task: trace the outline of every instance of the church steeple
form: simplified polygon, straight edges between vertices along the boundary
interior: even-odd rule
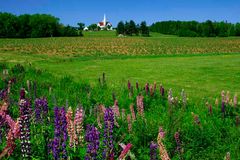
[[[105,27],[106,25],[106,15],[104,13],[104,18],[103,21]]]

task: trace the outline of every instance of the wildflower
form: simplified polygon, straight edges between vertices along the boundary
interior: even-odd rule
[[[183,88],[181,93],[182,101],[183,106],[186,106],[187,100],[186,94]]]
[[[127,116],[128,128],[129,134],[132,130],[132,126],[131,115],[129,114]]]
[[[139,92],[139,84],[140,83],[136,82],[136,88]]]
[[[35,101],[35,117],[37,122],[41,122],[45,119],[46,119],[48,112],[48,103],[46,99],[47,98],[43,98],[41,99],[37,98]]]
[[[235,109],[237,106],[238,102],[237,98],[237,94],[235,94],[233,102]]]
[[[149,91],[149,83],[146,83],[145,88],[146,95],[148,95]]]
[[[223,159],[227,160],[231,160],[230,153],[231,152],[227,152],[225,158]]]
[[[155,81],[154,84],[154,94],[156,91],[157,85]]]
[[[191,113],[194,119],[195,124],[200,125],[201,125],[201,123],[198,115],[197,115],[192,112],[193,113]]]
[[[230,101],[230,93],[231,92],[227,91],[226,96],[226,103],[227,105]]]
[[[20,111],[20,118],[19,122],[20,126],[20,131],[21,149],[23,158],[29,157],[31,156],[31,152],[30,135],[30,119],[31,115],[30,104],[28,100],[26,99],[25,98],[25,90],[23,89],[21,89],[20,94],[20,99],[19,103]]]
[[[157,160],[157,151],[158,145],[156,144],[152,141],[150,145],[150,160]]]
[[[87,143],[87,152],[85,158],[85,160],[96,160],[97,156],[97,152],[99,148],[99,137],[100,133],[96,127],[92,125],[93,126],[87,125],[86,133],[85,138],[85,139]]]
[[[131,84],[129,79],[128,81],[128,88],[129,92],[131,88]]]
[[[141,95],[138,95],[137,98],[137,107],[138,113],[140,116],[144,116],[144,107],[143,98],[145,98]]]
[[[120,155],[119,158],[119,160],[122,160],[126,158],[124,157],[126,157],[129,152],[130,154],[130,149],[132,148],[132,144],[128,143],[127,145],[122,144],[118,144],[123,148],[123,150]]]
[[[75,133],[74,126],[72,118],[73,114],[73,112],[71,108],[72,107],[69,107],[66,114],[67,128],[68,135],[70,138],[69,142],[69,146],[72,147],[74,144]]]
[[[115,99],[114,104],[113,108],[112,106],[115,117],[118,117],[116,118],[120,117],[119,106],[118,105],[118,101],[116,100]]]
[[[180,153],[181,151],[181,147],[180,136],[179,132],[176,132],[174,135],[175,140],[177,145],[176,150],[176,151]]]
[[[104,139],[103,141],[104,145],[105,149],[104,147],[103,158],[106,159],[113,160],[114,158],[114,154],[113,135],[114,119],[114,114],[112,110],[113,109],[108,108],[105,110],[104,119]]]
[[[54,133],[53,147],[52,145],[53,155],[54,159],[59,160],[57,159],[64,158],[62,159],[67,159],[66,143],[67,139],[67,125],[65,109],[64,107],[60,108],[56,107],[54,109],[55,120],[54,121],[55,126]]]
[[[217,99],[216,97],[215,104],[217,108],[219,104],[219,102],[218,97]]]
[[[163,131],[159,132],[157,140],[159,149],[160,156],[162,160],[170,160],[169,156],[165,147],[162,141],[162,140],[164,137],[162,133],[161,132]]]
[[[77,108],[77,110],[75,114],[74,124],[76,132],[76,135],[73,136],[77,136],[77,138],[76,142],[81,144],[79,145],[82,145],[83,141],[83,134],[84,130],[83,127],[84,111],[82,107],[81,108]]]
[[[163,98],[164,95],[164,89],[161,83],[160,88],[160,93]]]
[[[136,120],[136,117],[133,105],[132,103],[130,106],[130,109],[133,122],[134,121]]]
[[[150,86],[150,95],[153,96],[154,95],[154,91],[152,86]]]

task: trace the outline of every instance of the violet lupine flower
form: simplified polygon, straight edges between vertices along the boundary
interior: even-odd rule
[[[23,89],[21,89],[20,94],[20,99],[19,103],[20,111],[20,118],[19,123],[20,127],[20,131],[21,149],[23,158],[29,158],[31,156],[31,152],[30,135],[30,118],[31,112],[29,100],[25,99],[25,90]]]
[[[113,160],[114,158],[114,153],[113,136],[114,120],[114,114],[112,110],[113,109],[108,108],[105,110],[104,119],[104,139],[103,141],[104,145],[103,158],[109,160]]]
[[[136,89],[139,90],[139,84],[140,83],[136,82]]]
[[[151,141],[150,148],[150,160],[157,160],[157,151],[158,145],[156,143],[152,142]]]
[[[44,119],[46,119],[48,112],[48,103],[46,98],[37,98],[35,101],[35,117],[37,122],[43,122]]]
[[[53,149],[53,156],[55,160],[62,159],[60,158],[67,159],[66,142],[68,137],[67,134],[67,125],[65,107],[60,108],[56,107],[54,109],[55,118],[54,122],[55,124],[54,137],[52,149]]]
[[[7,89],[2,89],[0,92],[0,100],[2,100],[6,98],[7,96]]]
[[[222,101],[221,108],[222,113],[224,114],[225,112],[225,103],[226,102]]]
[[[128,88],[129,92],[131,88],[131,84],[129,79],[128,81]]]
[[[149,83],[146,83],[145,87],[146,95],[148,95],[149,91]]]
[[[181,147],[180,136],[179,132],[176,132],[174,135],[175,140],[177,145],[176,150],[176,151],[180,153],[181,151]]]
[[[96,160],[97,158],[97,154],[99,147],[99,137],[100,133],[97,128],[93,125],[92,126],[88,125],[87,126],[85,139],[87,143],[87,152],[85,158],[85,160]]]
[[[164,95],[164,88],[161,83],[160,88],[160,93],[163,98]]]

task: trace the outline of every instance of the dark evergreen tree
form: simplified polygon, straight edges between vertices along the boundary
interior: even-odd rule
[[[143,21],[142,23],[141,21],[140,27],[140,31],[142,36],[147,37],[151,36],[149,34],[149,29],[145,21]]]
[[[117,34],[121,34],[124,35],[125,33],[125,26],[123,22],[124,21],[120,21],[117,26],[117,30],[116,28],[117,32]]]

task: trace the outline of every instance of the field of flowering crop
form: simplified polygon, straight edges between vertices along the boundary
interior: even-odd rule
[[[217,97],[210,97],[199,103],[195,103],[188,100],[192,95],[188,95],[183,89],[180,93],[176,93],[170,88],[166,88],[164,84],[156,83],[151,84],[147,82],[142,83],[127,81],[117,88],[112,86],[108,81],[108,75],[103,74],[94,85],[83,81],[79,82],[74,81],[71,77],[66,76],[62,78],[57,77],[46,71],[27,66],[18,65],[8,66],[3,62],[0,66],[1,81],[0,85],[0,159],[66,159],[107,160],[124,159],[153,160],[160,159],[164,160],[173,159],[240,159],[240,141],[239,137],[240,133],[239,122],[240,105],[236,94],[229,91],[222,91]],[[6,50],[12,47],[7,46]]]
[[[229,38],[182,38],[171,36],[173,37],[163,37],[165,36],[157,37],[144,38],[138,37],[129,37],[119,38],[115,36],[103,37],[94,36],[90,34],[89,36],[72,38],[67,37],[63,38],[22,39],[0,39],[0,52],[9,52],[33,54],[38,54],[64,56],[89,56],[124,55],[150,55],[183,54],[195,54],[218,53],[239,53],[240,49],[240,38],[235,37]]]

